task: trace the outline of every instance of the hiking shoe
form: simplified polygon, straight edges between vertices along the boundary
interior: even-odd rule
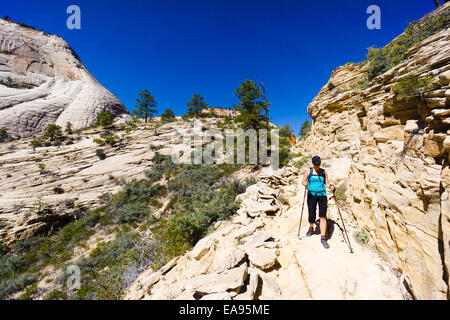
[[[306,237],[308,237],[312,236],[313,232],[313,228],[309,228],[308,232],[306,233]]]
[[[328,249],[329,247],[329,245],[325,237],[321,236],[321,242],[325,249]]]

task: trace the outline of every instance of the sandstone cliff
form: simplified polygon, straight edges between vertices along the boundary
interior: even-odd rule
[[[101,85],[85,68],[76,54],[62,38],[22,26],[16,23],[0,19],[0,127],[6,128],[8,135],[14,138],[28,137],[45,130],[48,124],[55,123],[64,127],[67,122],[71,122],[74,129],[85,127],[93,123],[100,112],[108,111],[116,115],[128,112],[119,99]]]
[[[308,107],[308,111],[312,118],[311,135],[299,144],[300,148],[312,154],[317,154],[324,158],[347,158],[351,163],[350,171],[342,186],[351,212],[361,226],[367,227],[377,249],[405,278],[405,282],[414,296],[419,299],[445,299],[449,297],[448,272],[450,265],[450,180],[449,160],[450,140],[450,29],[446,29],[428,38],[409,49],[403,62],[367,83],[367,65],[361,66],[350,63],[333,71],[328,84],[323,87]],[[413,78],[431,80],[430,89],[402,100],[395,88]],[[449,10],[448,3],[438,11]]]

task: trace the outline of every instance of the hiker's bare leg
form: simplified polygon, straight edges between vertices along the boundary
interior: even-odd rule
[[[321,235],[324,236],[326,235],[327,221],[327,219],[321,217],[320,220],[320,227]]]

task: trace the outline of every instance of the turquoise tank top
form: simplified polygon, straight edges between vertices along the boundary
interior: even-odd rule
[[[325,184],[325,180],[323,176],[316,175],[312,174],[309,180],[308,186],[308,190],[312,195],[321,196],[327,196]]]

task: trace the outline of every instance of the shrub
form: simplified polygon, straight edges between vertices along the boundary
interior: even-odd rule
[[[337,186],[335,192],[336,198],[340,205],[344,205],[346,201],[346,196],[347,186],[345,183],[341,183],[341,184]]]
[[[124,205],[117,209],[115,213],[117,220],[118,223],[129,223],[135,221],[136,221],[149,214],[149,210],[148,206],[141,202],[135,202],[133,203],[128,203]]]
[[[56,289],[54,289],[48,294],[44,297],[44,300],[66,300],[67,298],[67,294],[63,291]]]
[[[176,175],[173,180],[169,181],[168,186],[170,190],[178,192],[182,196],[189,197],[193,191],[194,186],[202,186],[209,187],[213,185],[218,180],[221,175],[220,171],[216,167],[209,165],[187,165],[183,167],[183,170]]]
[[[107,159],[106,158],[106,154],[105,154],[103,149],[97,149],[96,152],[97,157],[101,160]]]
[[[73,132],[72,128],[72,124],[71,122],[67,122],[66,124],[66,128],[65,130],[67,134],[71,135]]]
[[[8,136],[7,132],[5,128],[0,128],[0,142],[4,142],[7,141]]]
[[[300,169],[307,163],[308,163],[309,159],[309,157],[305,157],[307,156],[303,157],[300,160],[294,161],[293,165],[297,168]]]
[[[328,90],[331,91],[335,88],[335,85],[331,82],[329,82],[328,85]]]
[[[168,232],[183,234],[183,237],[193,245],[202,237],[204,236],[210,225],[217,221],[228,219],[231,215],[235,213],[239,206],[235,201],[236,193],[232,188],[222,188],[218,194],[215,190],[205,190],[202,188],[198,188],[194,196],[188,201],[184,201],[183,204],[187,210],[185,211],[178,211],[179,213],[171,222],[172,225]]]
[[[63,194],[65,192],[64,189],[58,186],[53,188],[53,192],[56,194]]]
[[[37,281],[36,274],[26,273],[13,278],[3,279],[0,282],[0,299],[4,299],[10,295],[16,292],[20,291]]]
[[[169,108],[168,107],[161,115],[161,120],[164,124],[165,123],[176,121],[175,115],[173,111]]]
[[[63,136],[62,132],[62,128],[60,126],[53,124],[49,124],[51,125],[48,125],[47,129],[43,136],[44,139],[50,139],[50,141],[54,141],[59,139]]]
[[[406,59],[407,55],[406,54],[411,47],[439,31],[447,29],[450,25],[450,11],[446,10],[437,15],[427,15],[419,22],[414,21],[410,23],[403,34],[387,45],[383,48],[379,49],[374,48],[370,48],[366,59],[370,64],[368,70],[368,79],[370,81],[377,76],[382,74]]]
[[[370,48],[369,51],[369,55],[371,62],[368,69],[368,80],[370,81],[376,77],[384,73],[390,69],[391,67],[391,62],[392,62],[391,58],[387,53],[386,55],[385,50],[381,49],[374,48]]]
[[[149,182],[145,180],[133,180],[130,182],[126,183],[124,187],[124,191],[126,194],[128,201],[138,201],[147,200],[157,195],[160,191],[161,186],[157,185],[154,186]]]
[[[94,137],[93,142],[101,146],[104,146],[105,144],[105,140],[97,138],[95,138]]]
[[[41,141],[39,140],[41,139],[36,138],[38,139],[35,139],[30,142],[30,146],[34,149],[38,147],[42,147],[43,145]]]
[[[392,91],[396,94],[396,99],[400,101],[413,97],[419,98],[424,92],[435,89],[437,86],[433,82],[431,77],[423,77],[419,78],[419,77],[415,75],[409,74],[401,79],[401,80],[392,87]]]
[[[365,245],[369,242],[370,238],[369,234],[367,232],[365,227],[363,227],[360,231],[356,231],[354,234],[356,241],[361,245]]]
[[[170,177],[171,174],[176,170],[177,166],[171,161],[170,157],[165,157],[158,154],[158,156],[153,157],[153,162],[157,163],[150,169],[144,171],[145,176],[151,181],[154,182],[160,181],[163,176]]]
[[[45,173],[46,165],[42,163],[38,163],[38,168],[40,169],[40,173],[43,174]]]
[[[110,145],[111,146],[115,146],[119,139],[118,136],[102,136],[102,137],[106,143]]]
[[[103,299],[114,300],[122,298],[123,292],[137,277],[139,273],[151,266],[156,267],[161,264],[161,260],[160,251],[161,245],[158,241],[142,239],[140,235],[136,233],[121,231],[114,240],[107,243],[100,243],[91,253],[88,257],[80,259],[77,264],[80,268],[83,279],[81,287],[72,298],[77,299]]]
[[[98,114],[98,115],[95,122],[95,126],[99,126],[106,127],[111,126],[113,123],[113,115],[109,112],[102,112]]]

